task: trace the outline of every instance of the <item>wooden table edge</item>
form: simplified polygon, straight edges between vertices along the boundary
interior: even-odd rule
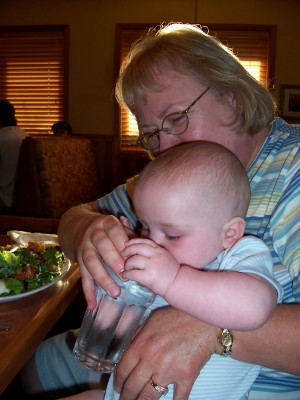
[[[5,348],[5,354],[1,357],[0,368],[0,396],[34,353],[36,349],[69,306],[82,289],[80,277],[79,269],[77,264],[72,264],[71,268],[64,278],[55,285],[63,284],[66,288],[58,292],[48,301],[44,303],[38,313],[30,324],[29,330],[27,324],[18,332],[13,343],[8,344]],[[11,359],[17,360],[17,362],[10,362]],[[20,338],[20,347],[18,344],[18,338]],[[21,345],[25,340],[26,346]],[[7,333],[1,331],[1,335]],[[51,287],[45,290],[50,291]]]

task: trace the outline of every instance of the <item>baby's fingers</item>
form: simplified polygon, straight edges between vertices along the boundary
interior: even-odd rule
[[[121,256],[122,256],[124,260],[126,260],[131,257],[135,255],[141,255],[145,257],[151,257],[155,248],[154,246],[150,245],[147,243],[135,243],[125,247],[125,249],[121,252]]]
[[[136,269],[139,270],[144,269],[146,266],[146,261],[144,256],[135,254],[137,255],[135,255],[131,256],[125,263],[124,268],[124,272]]]
[[[132,280],[140,283],[144,283],[143,281],[143,277],[145,273],[145,271],[140,269],[132,269],[130,270],[124,271],[122,274],[122,278],[128,280]]]
[[[145,244],[149,245],[153,247],[157,247],[157,244],[150,239],[138,237],[137,238],[133,238],[129,240],[125,243],[125,247],[128,247],[132,245],[139,244]]]

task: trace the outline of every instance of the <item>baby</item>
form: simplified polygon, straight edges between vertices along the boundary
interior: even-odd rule
[[[246,215],[250,197],[250,185],[245,170],[237,158],[228,150],[222,146],[211,142],[199,141],[181,144],[165,152],[149,163],[139,176],[134,187],[132,201],[140,226],[140,237],[128,240],[122,253],[125,263],[123,278],[137,281],[159,295],[151,308],[170,305],[186,312],[208,323],[221,328],[220,332],[230,337],[229,345],[220,344],[216,346],[216,352],[201,371],[194,385],[189,398],[200,400],[218,399],[235,400],[246,399],[248,391],[259,372],[260,366],[243,363],[226,356],[231,354],[233,337],[230,330],[254,330],[263,324],[269,317],[282,296],[282,289],[273,276],[272,259],[268,248],[263,241],[256,237],[244,235]],[[151,382],[153,388],[167,395],[167,399],[173,399],[171,384],[167,393],[167,388]],[[113,391],[113,379],[110,379],[104,399],[117,398],[118,394]],[[120,217],[126,227],[132,227],[128,220]]]

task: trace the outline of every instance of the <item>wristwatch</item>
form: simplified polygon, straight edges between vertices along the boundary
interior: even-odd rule
[[[218,339],[218,342],[221,346],[220,352],[217,353],[220,355],[226,357],[230,355],[231,355],[232,351],[233,340],[233,336],[230,330],[223,328],[221,329],[221,333]]]

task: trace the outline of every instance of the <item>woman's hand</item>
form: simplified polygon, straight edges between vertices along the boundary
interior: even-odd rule
[[[121,393],[121,400],[151,399],[156,400],[162,396],[150,385],[150,378],[158,385],[164,386],[175,384],[175,400],[187,399],[194,383],[202,368],[214,352],[219,329],[205,324],[183,312],[169,307],[164,307],[154,311],[144,326],[137,335],[117,367],[115,377],[115,389]]]
[[[220,329],[206,324],[185,313],[170,307],[164,307],[154,311],[143,328],[139,332],[117,367],[115,375],[115,389],[122,394],[119,400],[157,400],[162,396],[150,385],[150,378],[157,384],[162,386],[175,385],[174,400],[186,400],[198,375],[203,367],[215,351]],[[233,332],[234,342],[232,357],[241,361],[264,366],[283,371],[296,375],[300,375],[298,338],[297,333],[299,329],[300,305],[292,304],[278,305],[275,311],[268,321],[259,329],[249,332]]]
[[[64,214],[60,222],[58,232],[60,245],[67,257],[79,263],[83,289],[89,308],[93,309],[96,305],[94,290],[94,280],[109,294],[114,297],[118,296],[121,293],[119,287],[108,274],[103,266],[103,262],[109,266],[118,276],[124,269],[124,261],[120,254],[124,248],[124,244],[133,233],[124,227],[116,217],[109,215],[103,215],[99,214],[95,202],[74,207]]]

